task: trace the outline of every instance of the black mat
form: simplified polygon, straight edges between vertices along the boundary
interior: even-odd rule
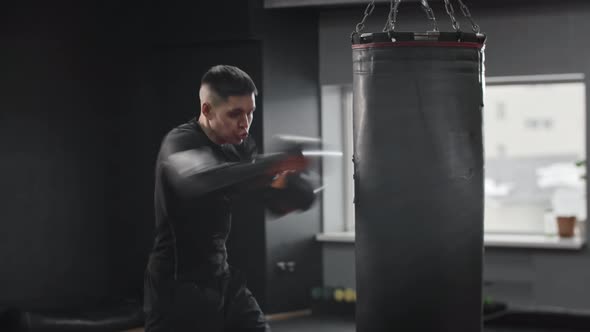
[[[355,332],[355,322],[353,319],[334,316],[305,316],[307,317],[296,318],[282,321],[272,322],[270,325],[273,332],[304,332],[308,331],[319,332]],[[556,329],[521,329],[507,326],[505,327],[488,327],[484,328],[483,332],[574,332],[574,330]],[[579,332],[581,330],[575,330]]]

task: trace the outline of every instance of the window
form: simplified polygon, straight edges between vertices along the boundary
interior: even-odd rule
[[[544,130],[551,129],[553,126],[553,119],[551,118],[527,118],[529,119],[525,119],[525,125],[524,125],[526,129],[536,130],[539,129]]]
[[[485,194],[485,232],[548,234],[556,234],[556,214],[576,215],[581,221],[586,219],[585,182],[580,178],[585,172],[585,168],[576,166],[577,161],[585,159],[585,146],[586,138],[585,121],[586,107],[584,82],[580,79],[552,80],[548,75],[537,81],[535,76],[517,80],[513,77],[509,79],[495,78],[487,80],[484,114]]]
[[[487,78],[483,116],[484,121],[485,197],[484,226],[487,233],[556,234],[556,214],[575,214],[581,221],[586,219],[585,181],[580,178],[585,172],[585,166],[577,166],[576,162],[585,159],[586,132],[585,127],[586,102],[584,76],[575,74],[571,77],[545,75],[541,78],[531,77]],[[352,93],[350,85],[330,85],[322,87],[322,132],[325,148],[343,151],[343,158],[323,158],[325,192],[323,196],[323,232],[354,231],[354,216],[352,166],[353,141],[352,124]]]
[[[525,122],[525,128],[535,130],[538,126],[539,121],[537,119],[533,118],[531,119],[526,119]]]
[[[497,119],[500,120],[504,119],[505,117],[505,104],[502,102],[498,102],[496,105]]]
[[[327,85],[322,87],[321,98],[321,126],[324,149],[342,151],[342,158],[322,158],[322,167],[324,171],[323,182],[325,188],[323,192],[323,232],[331,232],[354,231],[353,177],[353,165],[352,161],[353,145],[352,120],[352,90],[350,85]]]

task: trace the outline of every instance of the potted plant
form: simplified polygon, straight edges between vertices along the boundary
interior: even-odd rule
[[[568,238],[574,236],[574,232],[577,220],[576,216],[557,216],[557,219],[558,233],[560,237]]]
[[[544,167],[537,169],[538,180],[537,185],[541,188],[551,189],[551,210],[553,212],[557,228],[557,232],[560,237],[570,238],[574,236],[579,222],[581,228],[585,224],[585,220],[577,220],[585,217],[585,178],[584,169],[580,169],[586,165],[585,160],[581,160],[574,163],[570,162],[556,162]],[[582,228],[577,230],[583,232]]]
[[[576,215],[558,215],[557,218],[558,233],[560,237],[564,237],[566,238],[574,236],[575,228],[577,221]],[[578,167],[585,167],[587,161],[583,160],[579,160],[574,164]],[[586,174],[582,174],[580,177],[585,180],[586,178]]]

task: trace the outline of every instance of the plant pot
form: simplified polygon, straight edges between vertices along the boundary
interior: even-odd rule
[[[574,231],[576,223],[576,217],[574,216],[559,216],[557,217],[558,229],[558,233],[560,237],[564,237],[566,238],[573,237],[574,235]]]

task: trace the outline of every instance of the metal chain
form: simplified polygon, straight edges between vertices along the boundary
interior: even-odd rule
[[[432,20],[433,24],[433,31],[438,31],[438,28],[436,20],[434,13],[432,9],[429,5],[427,0],[420,0],[422,7],[426,13],[428,19]]]
[[[383,29],[383,32],[389,31],[389,30],[393,31],[397,22],[397,20],[398,8],[402,0],[391,0],[390,3],[390,9],[386,23]]]
[[[444,0],[445,7],[446,11],[450,18],[452,22],[452,25],[455,31],[460,31],[460,25],[458,21],[456,20],[455,16],[455,12],[450,0]]]
[[[390,0],[390,9],[386,23],[382,31],[393,31],[396,27],[398,11],[399,6],[402,0]],[[367,19],[373,12],[375,8],[375,0],[372,0],[365,9],[363,18],[356,26],[355,31],[353,31],[352,35],[360,33],[365,27],[365,23]],[[427,18],[433,22],[433,30],[438,32],[438,27],[435,15],[427,0],[420,0],[422,8],[426,12]],[[462,0],[458,0],[462,13],[471,23],[473,31],[480,34],[480,27],[474,21],[468,8]],[[455,16],[455,12],[450,0],[444,0],[446,10],[451,19],[453,28],[458,32],[460,29],[460,25]]]
[[[365,9],[363,18],[362,19],[356,26],[355,32],[354,30],[352,34],[352,35],[360,33],[364,28],[365,26],[364,24],[367,18],[371,15],[375,8],[375,0],[372,0]]]
[[[458,0],[459,3],[461,7],[461,10],[463,14],[471,23],[473,31],[478,34],[480,33],[480,27],[474,21],[468,8],[464,3],[462,0]]]

